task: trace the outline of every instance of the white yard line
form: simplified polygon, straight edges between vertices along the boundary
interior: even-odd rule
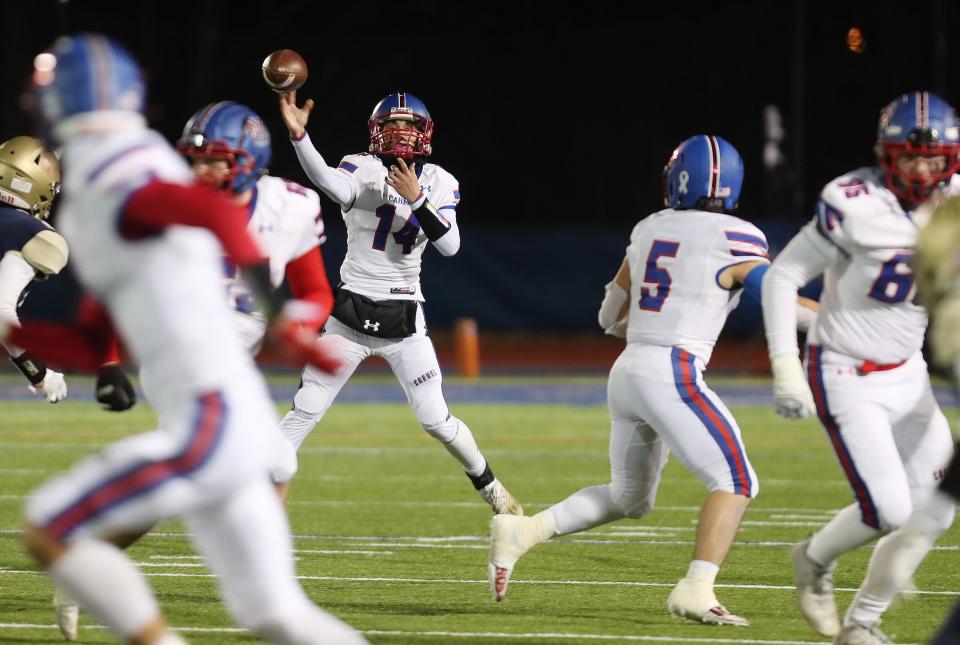
[[[358,546],[390,548],[488,549],[487,536],[447,536],[443,537],[391,536],[342,536],[303,534],[291,536],[296,540],[331,542],[340,542],[347,546]],[[646,535],[629,532],[622,533],[598,531],[579,537],[564,536],[552,540],[550,544],[651,545],[680,546],[695,544],[693,540],[669,539],[670,535]],[[792,548],[797,541],[753,540],[739,540],[734,544],[734,548]],[[182,532],[151,532],[146,536],[152,538],[189,538],[190,534]],[[960,551],[960,545],[938,545],[933,547],[932,551],[949,552]],[[15,529],[0,530],[0,535],[18,536],[22,531]],[[366,555],[361,551],[355,552],[329,549],[322,552]],[[690,531],[688,527],[657,527],[662,530],[679,531]],[[867,545],[865,549],[872,549],[873,545]],[[630,539],[650,537],[654,539]],[[625,539],[606,539],[621,537]]]
[[[469,632],[435,631],[379,630],[357,630],[362,634],[370,636],[407,636],[439,638],[484,639],[498,638],[568,640],[578,640],[677,643],[738,645],[823,645],[824,641],[805,641],[725,638],[705,638],[670,636],[543,632]],[[244,629],[233,627],[175,627],[176,631],[184,633],[247,633]],[[51,624],[0,623],[0,629],[57,629],[57,625]],[[101,630],[106,629],[98,625],[84,625],[84,629]]]
[[[313,576],[299,575],[298,580],[346,582],[373,583],[442,584],[477,584],[488,585],[489,581],[485,579],[435,579],[394,577],[336,576]],[[672,588],[676,582],[602,581],[576,580],[533,580],[511,579],[511,585],[585,586],[632,587],[655,587]],[[793,585],[729,584],[716,584],[715,588],[725,588],[741,590],[788,591],[792,592],[796,589]],[[145,572],[144,576],[150,577],[197,578],[214,578],[214,574]],[[957,596],[958,590],[917,590],[912,594],[939,596]],[[44,575],[43,572],[31,570],[12,570],[0,568],[0,576],[13,575]],[[837,587],[834,591],[854,593],[858,589]]]

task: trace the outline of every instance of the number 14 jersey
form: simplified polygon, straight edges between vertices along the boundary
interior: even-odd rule
[[[340,271],[341,281],[352,291],[376,298],[424,300],[419,285],[421,258],[427,244],[427,237],[421,230],[408,202],[386,184],[387,168],[378,156],[367,154],[345,156],[338,166],[338,172],[346,173],[355,184],[356,197],[353,203],[342,207],[342,212],[348,235],[347,253]],[[460,198],[458,181],[437,164],[425,163],[420,166],[419,180],[420,188],[444,220],[452,227],[456,227],[456,208]]]
[[[738,304],[743,288],[724,289],[718,282],[719,274],[727,267],[746,262],[768,262],[766,237],[757,227],[735,216],[697,210],[680,210],[666,209],[641,220],[632,231],[626,254],[630,269],[631,287],[626,341],[637,344],[682,347],[707,363],[728,315]]]

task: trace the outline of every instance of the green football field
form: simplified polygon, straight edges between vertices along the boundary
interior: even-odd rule
[[[540,545],[518,562],[506,601],[494,603],[486,581],[487,524],[491,514],[448,453],[421,430],[403,404],[349,403],[335,405],[304,447],[289,506],[301,582],[311,598],[379,643],[580,643],[605,642],[704,643],[826,643],[808,628],[795,608],[789,563],[789,547],[817,528],[852,498],[817,421],[786,422],[764,406],[733,406],[762,486],[717,582],[720,601],[753,621],[750,628],[700,626],[669,616],[664,606],[670,589],[690,561],[698,508],[706,494],[700,483],[673,461],[668,465],[654,511],[645,519],[623,521]],[[52,407],[35,401],[0,401],[0,643],[58,642],[50,607],[50,584],[21,550],[17,537],[24,497],[38,484],[107,443],[153,426],[153,413],[143,404],[126,414],[106,414],[89,402],[66,402]],[[607,481],[607,416],[603,405],[455,404],[452,410],[472,428],[498,476],[523,503],[528,513],[539,511],[584,486]],[[180,523],[164,523],[129,552],[150,579],[171,622],[194,643],[255,642],[231,622],[218,600],[216,585],[191,548]],[[900,643],[926,643],[960,592],[960,534],[955,528],[945,535],[915,575],[917,592],[896,601],[882,627]],[[836,574],[838,604],[844,611],[863,575],[871,550],[867,546],[843,558]],[[82,642],[114,642],[108,634],[83,615]]]

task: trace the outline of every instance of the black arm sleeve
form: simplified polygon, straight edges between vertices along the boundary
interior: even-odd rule
[[[35,386],[43,382],[47,371],[47,367],[40,359],[30,355],[29,352],[24,352],[18,357],[10,357],[11,360],[18,369],[28,380],[31,384]]]
[[[413,212],[421,226],[429,241],[433,242],[439,239],[449,232],[450,228],[440,217],[435,207],[430,203],[429,199],[425,199],[422,205]]]

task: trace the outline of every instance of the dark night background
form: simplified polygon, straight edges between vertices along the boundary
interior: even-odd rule
[[[274,49],[293,48],[306,59],[311,75],[299,95],[317,100],[308,131],[329,164],[367,147],[366,121],[374,104],[389,91],[407,90],[425,101],[436,123],[433,158],[459,178],[464,199],[458,212],[465,246],[445,270],[434,252],[425,253],[424,286],[430,304],[443,299],[459,314],[476,315],[487,328],[536,327],[539,305],[508,286],[516,282],[559,305],[540,326],[559,329],[591,327],[604,282],[615,272],[634,222],[661,207],[660,172],[673,147],[686,137],[705,131],[722,135],[740,149],[747,169],[740,214],[764,228],[776,248],[809,217],[819,187],[840,173],[871,162],[877,115],[884,104],[905,91],[928,88],[955,104],[960,98],[952,71],[960,61],[960,46],[950,40],[960,29],[960,2],[765,2],[575,3],[569,10],[549,3],[360,2],[100,2],[35,0],[31,3],[2,3],[2,137],[6,139],[30,127],[17,102],[35,55],[63,31],[101,31],[118,39],[140,59],[149,81],[151,124],[172,140],[192,113],[207,102],[229,99],[248,104],[264,117],[275,138],[271,173],[307,183],[286,138],[273,95],[262,83],[259,68],[264,57]],[[772,173],[763,169],[764,109],[770,104],[780,109],[786,135],[781,147],[785,163]],[[324,201],[331,242],[325,250],[331,274],[336,275],[343,226],[331,202]],[[847,48],[847,31],[861,28],[867,47],[858,55]],[[462,282],[432,285],[433,274],[456,274]],[[442,312],[432,319],[443,324],[455,314]],[[457,289],[473,294],[459,299],[447,295]],[[581,302],[568,317],[563,311],[573,300]]]

